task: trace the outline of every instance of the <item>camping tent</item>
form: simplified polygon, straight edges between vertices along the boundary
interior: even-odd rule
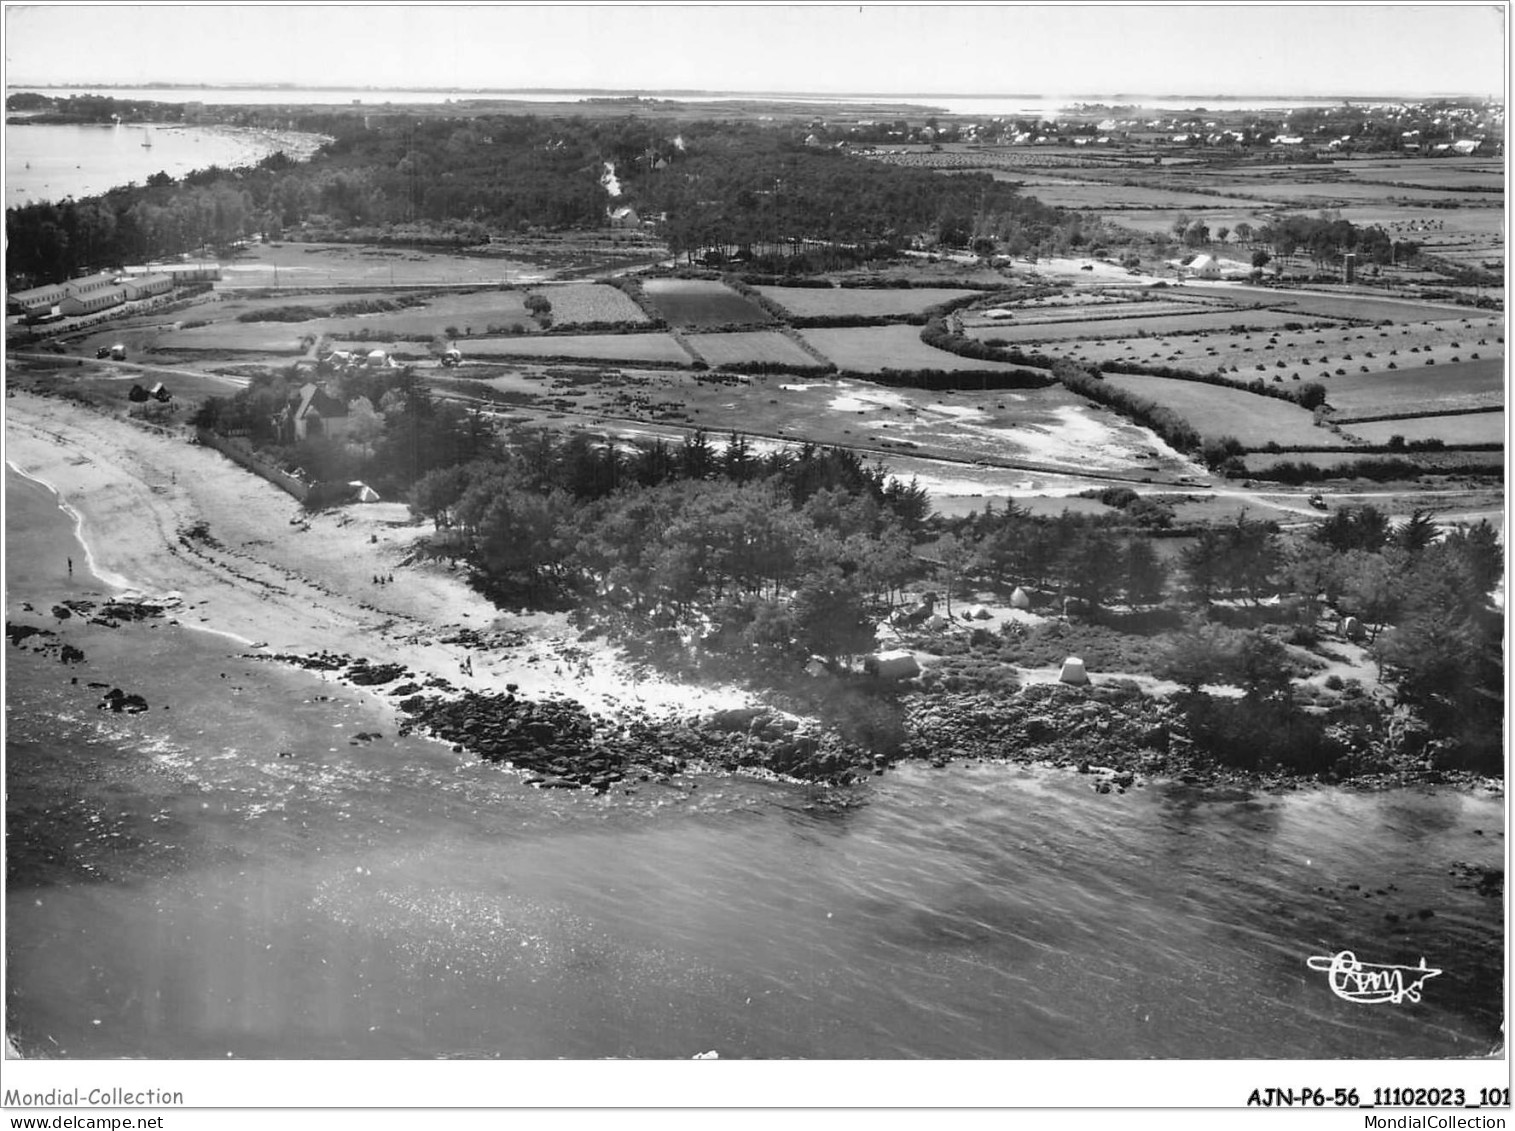
[[[1031,605],[1030,598],[1023,588],[1018,587],[1011,593],[1010,602],[1012,608],[1023,610],[1028,610]]]
[[[863,663],[865,672],[880,678],[901,680],[912,678],[920,673],[920,667],[913,654],[906,650],[895,650],[871,654],[865,657]]]
[[[1059,682],[1078,685],[1088,684],[1090,680],[1085,668],[1083,660],[1076,656],[1068,656],[1062,664],[1059,676]]]

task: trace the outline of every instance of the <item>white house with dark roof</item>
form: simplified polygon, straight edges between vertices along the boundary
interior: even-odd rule
[[[1186,270],[1189,277],[1205,279],[1221,279],[1221,270],[1219,262],[1213,257],[1208,255],[1199,255],[1187,265]]]
[[[359,397],[347,404],[326,390],[321,384],[309,383],[300,388],[297,399],[292,399],[280,422],[280,431],[287,437],[303,440],[313,436],[326,436],[335,440],[343,437],[364,417],[371,417],[374,411],[371,402],[365,397]]]

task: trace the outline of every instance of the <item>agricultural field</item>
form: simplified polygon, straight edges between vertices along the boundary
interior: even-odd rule
[[[1266,222],[1267,210],[1254,202],[1222,197],[1212,197],[1210,205],[1201,210],[1196,209],[1184,214],[1203,219],[1213,233],[1221,226],[1233,228],[1240,222],[1250,223],[1255,228]],[[1110,216],[1108,221],[1116,227],[1144,233],[1171,233],[1173,224],[1180,213],[1172,209],[1145,208],[1124,210]],[[1233,240],[1229,243],[1215,240],[1211,250],[1238,246]]]
[[[1431,367],[1409,364],[1393,372],[1356,373],[1333,379],[1328,385],[1330,402],[1341,418],[1421,411],[1431,413],[1504,404],[1504,361],[1501,356]]]
[[[490,290],[468,294],[431,296],[424,304],[395,311],[320,320],[315,331],[333,335],[340,335],[371,330],[401,336],[422,334],[449,338],[448,329],[455,329],[460,336],[508,333],[514,324],[529,332],[538,329],[537,324],[524,305],[525,292],[510,290]],[[342,296],[316,296],[318,300],[313,305],[331,306],[343,301]]]
[[[1143,294],[1134,293],[1123,297],[1101,296],[1088,302],[1045,305],[1034,302],[960,311],[957,316],[965,329],[998,328],[1013,326],[1048,326],[1060,323],[1202,313],[1215,308],[1212,304],[1186,301],[1182,302],[1143,301]]]
[[[907,325],[889,325],[880,327],[808,329],[799,331],[807,343],[842,369],[862,373],[876,373],[888,369],[930,369],[946,371],[1014,370],[1021,367],[1007,363],[970,359],[930,347],[921,341],[919,327]]]
[[[1476,158],[1467,159],[1442,158],[1432,161],[1420,159],[1394,161],[1356,160],[1340,166],[1356,180],[1379,183],[1415,185],[1440,190],[1450,189],[1491,188],[1504,191],[1504,167],[1498,159]]]
[[[212,317],[217,321],[236,320],[241,314],[291,307],[306,307],[319,310],[330,310],[341,304],[389,300],[399,297],[396,292],[375,290],[361,293],[323,293],[307,294],[283,292],[263,297],[247,297],[235,291],[214,295],[214,301],[201,303],[179,314],[186,320]]]
[[[1318,326],[1292,331],[1214,332],[1202,335],[1109,339],[1090,337],[1066,345],[1068,356],[1094,366],[1110,360],[1152,366],[1170,366],[1200,373],[1223,371],[1237,378],[1295,379],[1334,382],[1357,380],[1363,373],[1384,375],[1423,368],[1428,360],[1440,366],[1503,357],[1503,345],[1494,337],[1471,337],[1472,333],[1489,334],[1488,327],[1450,327],[1441,322],[1390,327]]]
[[[689,366],[693,360],[670,333],[642,333],[633,334],[547,335],[458,340],[456,347],[468,358],[551,358],[560,357],[630,364]]]
[[[764,285],[753,289],[787,310],[792,316],[802,318],[868,316],[891,317],[919,313],[935,305],[976,293],[964,289],[934,288],[887,289],[833,287],[829,289],[770,286]]]
[[[301,338],[316,332],[310,329],[315,323],[296,324],[271,322],[242,323],[230,322],[197,327],[159,336],[153,348],[160,350],[227,351],[301,354],[307,349]]]
[[[650,303],[670,325],[693,329],[738,324],[767,324],[773,321],[772,317],[754,302],[718,281],[666,278],[645,280],[642,291]]]
[[[624,322],[641,324],[648,321],[647,316],[630,297],[615,287],[596,283],[553,284],[533,291],[551,302],[551,316],[555,326],[568,326],[587,323],[607,323]]]
[[[1104,378],[1106,383],[1173,410],[1206,438],[1233,436],[1246,447],[1262,447],[1271,441],[1284,446],[1309,446],[1327,448],[1347,445],[1347,441],[1314,424],[1312,413],[1294,403],[1237,389],[1203,383],[1142,375],[1110,374]]]
[[[1393,458],[1379,453],[1364,453],[1360,450],[1348,448],[1331,451],[1308,451],[1289,453],[1275,453],[1255,452],[1247,453],[1243,458],[1249,472],[1258,473],[1268,470],[1282,463],[1310,463],[1322,468],[1334,467],[1359,460]],[[1432,473],[1440,469],[1469,465],[1476,465],[1488,469],[1487,474],[1498,475],[1504,464],[1504,451],[1483,452],[1454,451],[1417,453],[1412,457],[1417,465]]]
[[[1436,439],[1450,445],[1503,443],[1506,435],[1505,412],[1495,411],[1449,415],[1430,415],[1411,418],[1342,425],[1343,430],[1371,444],[1387,444],[1393,436],[1399,436],[1408,442]]]
[[[497,237],[462,254],[350,243],[290,242],[257,242],[223,263],[218,292],[271,287],[301,287],[322,288],[368,286],[389,288],[517,284],[533,284],[561,276],[582,277],[589,273],[654,263],[666,257],[666,250],[652,240],[631,232],[561,232]]]
[[[1125,339],[1143,333],[1155,337],[1229,330],[1240,325],[1252,330],[1263,330],[1300,322],[1300,315],[1273,311],[1233,309],[1162,314],[1116,318],[1088,318],[1064,322],[1023,324],[1008,320],[989,325],[965,326],[965,333],[980,340],[1000,339],[1012,343],[1079,341],[1110,338]]]
[[[534,263],[504,257],[486,256],[477,257],[349,244],[273,242],[255,244],[235,259],[222,264],[222,281],[216,285],[218,290],[273,287],[442,286],[540,281],[546,273]]]
[[[1309,208],[1343,206],[1367,203],[1444,203],[1450,200],[1465,208],[1502,208],[1503,198],[1501,194],[1412,187],[1344,181],[1291,183],[1271,181],[1257,188],[1267,194],[1268,201],[1257,200],[1257,207],[1282,207],[1297,211]]]
[[[1123,223],[1121,216],[1125,209],[1207,210],[1212,208],[1243,207],[1266,209],[1280,207],[1278,202],[1265,199],[1249,199],[1242,201],[1218,193],[1106,183],[1069,181],[1059,185],[1043,184],[1027,189],[1027,194],[1050,206],[1112,213],[1115,224]],[[996,179],[1010,181],[1021,180],[1014,173],[997,171],[992,174]]]
[[[772,435],[803,436],[823,442],[983,462],[970,470],[979,475],[998,461],[1013,461],[1050,468],[1132,473],[1188,470],[1182,458],[1146,430],[1057,386],[1034,390],[928,392],[920,389],[887,387],[847,379],[788,381],[778,378],[756,378],[749,385],[743,398],[734,401],[726,390],[713,391],[730,422]]]
[[[688,344],[712,367],[750,363],[761,363],[778,367],[815,368],[822,363],[805,352],[798,344],[778,331],[750,331],[746,332],[713,332],[688,336]]]
[[[1173,289],[1176,294],[1200,297],[1223,298],[1236,302],[1255,302],[1274,309],[1289,310],[1298,321],[1303,316],[1398,322],[1421,321],[1488,321],[1488,315],[1467,308],[1366,294],[1337,294],[1231,284],[1197,285],[1190,283]]]

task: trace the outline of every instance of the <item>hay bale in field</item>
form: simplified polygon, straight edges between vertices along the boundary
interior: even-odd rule
[[[907,650],[893,650],[868,655],[864,657],[863,666],[865,673],[882,679],[901,680],[913,678],[920,674],[920,666],[913,653]]]
[[[1076,685],[1088,685],[1090,680],[1081,657],[1069,656],[1064,661],[1061,667],[1059,677],[1060,682]]]

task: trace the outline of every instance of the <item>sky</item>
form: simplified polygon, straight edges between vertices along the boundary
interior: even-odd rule
[[[319,5],[314,4],[5,4],[5,85],[204,83],[390,87],[740,91],[893,94],[1163,95],[1504,95],[1508,10],[1501,4],[800,4]]]

